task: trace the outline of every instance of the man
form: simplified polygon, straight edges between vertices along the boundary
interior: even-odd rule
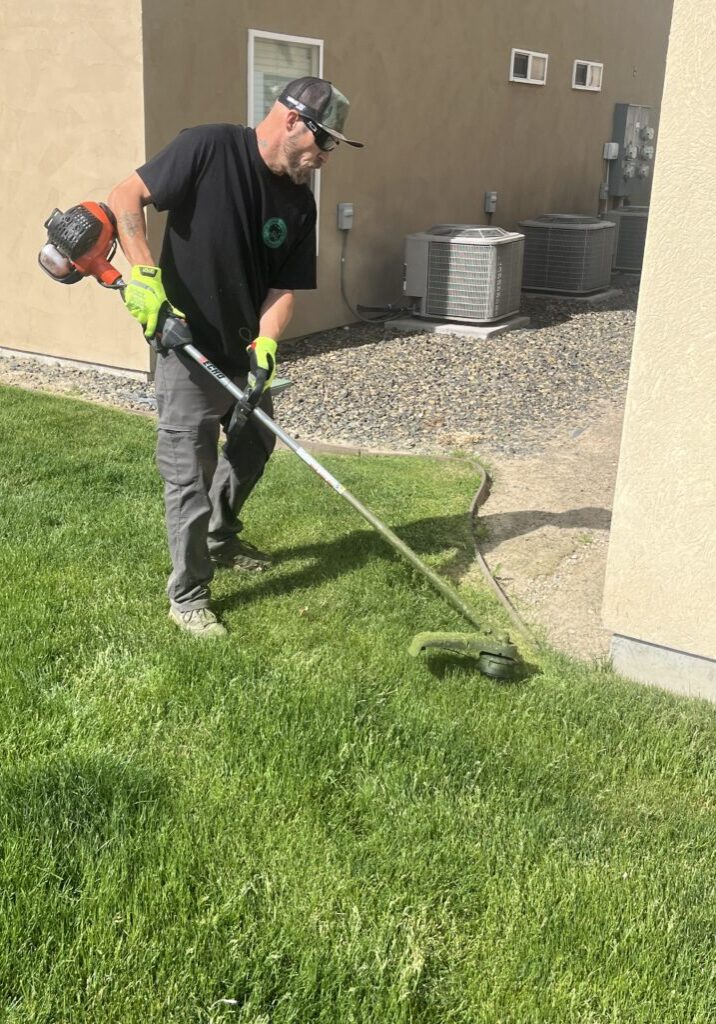
[[[266,386],[260,406],[271,415],[269,387],[274,375],[277,343],[292,318],[295,289],[315,289],[315,204],[308,183],[312,172],[323,167],[340,141],[359,147],[341,134],[350,104],[327,80],[307,77],[289,83],[257,129],[227,124],[206,125],[182,131],[166,148],[115,188],[107,201],[117,219],[119,242],[133,269],[124,297],[129,312],[143,324],[147,338],[154,337],[161,308],[170,302],[186,316],[196,346],[243,388],[250,370]],[[262,473],[274,446],[274,436],[251,418],[239,432],[229,434],[219,457],[217,450],[220,426],[228,430],[234,399],[179,349],[159,350],[155,377],[159,419],[156,463],[164,481],[166,523],[173,570],[167,586],[172,620],[194,636],[217,637],[227,633],[210,609],[210,585],[215,565],[259,572],[270,565],[269,557],[238,538],[242,527],[238,514]],[[148,248],[143,209],[149,203],[169,214],[159,266]]]

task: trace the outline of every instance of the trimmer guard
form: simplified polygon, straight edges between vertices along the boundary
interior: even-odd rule
[[[409,648],[409,655],[416,657],[425,651],[437,650],[471,656],[477,659],[477,667],[485,675],[493,678],[510,679],[516,674],[520,661],[516,646],[507,639],[491,638],[475,634],[464,634],[440,632],[426,632],[415,635]]]

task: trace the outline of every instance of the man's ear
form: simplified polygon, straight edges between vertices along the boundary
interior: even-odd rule
[[[288,110],[285,123],[288,130],[290,131],[294,129],[296,125],[300,123],[300,116],[297,112],[293,110]]]

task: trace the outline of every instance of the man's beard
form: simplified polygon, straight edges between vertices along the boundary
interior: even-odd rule
[[[300,164],[303,155],[293,143],[293,140],[286,140],[284,152],[286,168],[285,172],[292,182],[298,185],[309,184],[314,168]]]

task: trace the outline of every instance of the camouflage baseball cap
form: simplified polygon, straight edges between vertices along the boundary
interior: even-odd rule
[[[355,147],[362,147],[364,143],[348,140],[342,132],[350,106],[347,98],[327,80],[313,77],[304,77],[288,83],[284,88],[278,98],[279,102],[301,115],[312,120],[336,139]]]

